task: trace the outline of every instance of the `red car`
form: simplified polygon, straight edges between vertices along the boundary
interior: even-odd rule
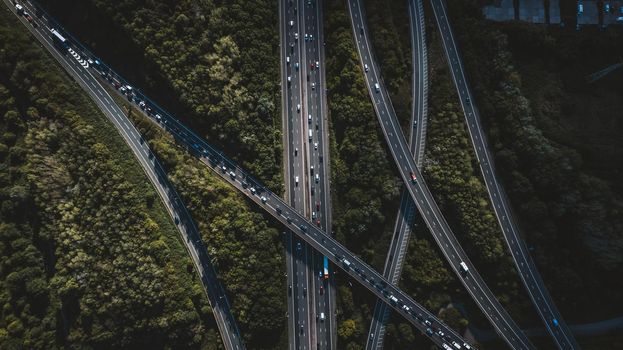
[[[320,227],[321,226],[321,222],[318,218],[316,221],[317,226]]]
[[[414,183],[417,181],[415,174],[412,172],[410,172],[411,181]]]
[[[320,208],[320,203],[318,200],[316,203],[316,209],[319,210]]]

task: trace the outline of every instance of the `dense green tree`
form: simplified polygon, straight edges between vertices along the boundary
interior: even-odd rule
[[[148,208],[140,194],[155,192],[114,129],[42,49],[33,43],[32,39],[9,12],[0,13],[0,92],[2,98],[0,126],[5,154],[0,167],[0,349],[117,348],[212,348],[220,346],[218,334],[203,332],[215,328],[210,310],[200,311],[208,302],[191,275],[181,268],[188,259],[175,230],[161,204]]]

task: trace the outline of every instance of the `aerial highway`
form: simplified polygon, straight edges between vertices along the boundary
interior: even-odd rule
[[[423,160],[426,134],[427,112],[428,79],[427,50],[425,40],[425,26],[422,0],[407,0],[409,8],[410,30],[412,53],[412,112],[409,127],[409,150],[414,156],[417,166],[421,168]],[[416,208],[408,193],[404,189],[401,195],[401,203],[398,211],[392,240],[383,271],[383,275],[394,284],[398,284],[408,244],[411,229],[416,213]],[[365,348],[369,350],[382,349],[385,332],[385,328],[389,315],[389,308],[379,299],[374,308],[369,334]]]
[[[115,126],[133,153],[149,179],[153,184],[180,234],[182,241],[189,252],[211,306],[224,344],[227,349],[246,349],[231,311],[225,292],[217,276],[206,248],[201,241],[201,236],[198,229],[179,196],[169,181],[164,170],[139,133],[133,125],[129,123],[125,114],[90,71],[82,65],[73,53],[56,49],[50,37],[49,17],[35,19],[36,27],[28,23],[23,17],[18,15],[21,21],[35,37],[90,96],[104,114]],[[27,3],[21,3],[27,10],[34,14],[36,10]],[[14,11],[15,7],[6,0],[5,4]]]
[[[301,59],[300,74],[302,83],[303,101],[300,121],[307,138],[304,148],[306,184],[309,211],[308,215],[315,224],[326,232],[331,233],[331,216],[329,170],[328,130],[325,81],[324,72],[324,52],[322,22],[322,1],[312,0],[298,0],[299,20],[302,25],[300,33],[301,51]],[[334,281],[330,272],[332,268],[321,254],[312,251],[310,294],[313,304],[310,308],[310,315],[315,321],[315,339],[312,343],[312,348],[325,349],[331,349],[336,347],[335,306],[335,292]]]
[[[303,88],[305,81],[301,77],[301,61],[302,41],[299,36],[303,29],[297,4],[289,0],[280,0],[281,69],[283,142],[284,148],[284,167],[285,197],[287,202],[305,216],[309,216],[308,193],[305,186],[306,162],[305,152],[306,146],[306,123],[301,116],[303,112]],[[291,231],[285,231],[288,319],[289,349],[312,349],[313,324],[312,320],[313,306],[307,292],[313,290],[310,284],[310,278],[313,278],[312,263],[313,250],[302,240],[298,239]]]
[[[408,151],[407,143],[399,124],[388,94],[380,75],[376,61],[373,57],[366,28],[366,23],[363,9],[359,0],[349,0],[348,5],[355,39],[362,67],[369,67],[368,72],[364,71],[364,75],[372,102],[384,135],[401,176],[410,195],[446,259],[476,303],[502,338],[512,349],[530,349],[535,348],[495,297],[478,273],[459,243],[442,214],[425,182],[417,166],[412,154]]]
[[[470,138],[478,160],[486,187],[497,219],[522,281],[536,309],[557,347],[561,349],[579,349],[578,345],[566,323],[557,309],[529,253],[526,245],[520,234],[516,219],[514,217],[504,190],[497,178],[494,167],[494,163],[480,121],[480,116],[467,80],[462,62],[447,14],[444,2],[440,0],[430,0],[441,35],[444,49],[468,127]]]
[[[250,200],[301,238],[316,250],[327,257],[337,266],[375,295],[382,298],[397,312],[421,331],[434,343],[440,347],[451,342],[468,349],[466,342],[454,331],[397,287],[391,284],[380,274],[288,204],[232,161],[221,151],[215,148],[189,129],[185,125],[162,109],[155,103],[144,96],[139,96],[149,103],[152,111],[149,115],[154,123],[168,132],[178,141],[180,145],[196,156],[199,160]],[[46,47],[69,73],[78,81],[83,89],[90,91],[90,96],[101,107],[115,105],[103,85],[108,81],[115,87],[117,82],[128,83],[110,69],[105,80],[94,77],[102,73],[89,66],[82,64],[76,56],[65,55],[65,49],[56,49],[51,46],[50,41],[51,34],[40,26],[36,34],[39,39],[47,43]],[[133,131],[139,141],[140,137],[126,115],[116,114],[120,122],[114,124],[123,135]],[[80,57],[88,57],[87,61],[97,58],[72,39],[69,44]],[[123,92],[119,87],[117,93],[121,96],[129,98],[128,89]],[[134,97],[132,102],[140,104]]]

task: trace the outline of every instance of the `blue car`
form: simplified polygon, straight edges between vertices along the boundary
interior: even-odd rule
[[[555,317],[552,321],[553,326],[558,327],[559,323],[557,319]]]

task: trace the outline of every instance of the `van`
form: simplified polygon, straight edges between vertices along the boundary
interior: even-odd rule
[[[380,87],[378,83],[375,83],[374,88],[375,86],[375,91],[378,93],[380,91]]]
[[[311,130],[308,130],[309,141],[311,141],[313,136],[313,130],[309,129]]]
[[[469,269],[468,268],[465,262],[461,261],[460,264],[461,267],[464,273],[467,273]]]

